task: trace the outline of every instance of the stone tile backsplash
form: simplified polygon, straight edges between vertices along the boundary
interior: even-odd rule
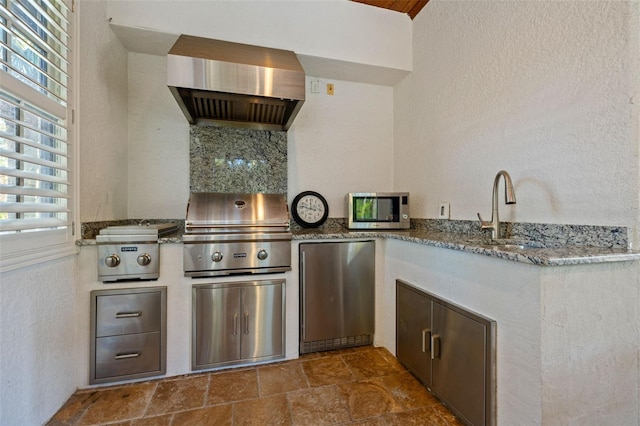
[[[622,226],[603,226],[533,223],[517,222],[519,223],[501,222],[502,233],[506,239],[510,239],[541,242],[548,247],[573,246],[587,246],[625,249],[629,247],[629,228]],[[480,230],[478,220],[411,219],[411,228],[462,234],[480,238],[489,238],[488,232]]]
[[[191,125],[190,130],[190,192],[257,193],[270,193],[287,194],[287,133],[283,131],[272,131]]]

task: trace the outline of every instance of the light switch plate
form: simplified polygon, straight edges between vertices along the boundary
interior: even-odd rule
[[[447,202],[443,202],[439,204],[439,208],[438,217],[440,219],[449,219],[450,217],[450,204]]]
[[[310,81],[310,89],[311,93],[316,93],[316,94],[320,92],[320,83],[318,79],[313,79],[311,80]]]

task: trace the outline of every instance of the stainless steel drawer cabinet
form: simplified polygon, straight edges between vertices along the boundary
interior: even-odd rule
[[[158,349],[161,343],[160,332],[156,332],[117,336],[103,337],[96,339],[96,364],[100,367],[96,371],[96,379],[101,379],[118,377],[144,373],[156,373],[160,364],[160,352]]]
[[[95,384],[160,375],[166,373],[166,287],[146,287],[129,289],[99,290],[91,292],[91,342],[90,383]]]
[[[124,294],[98,295],[96,302],[97,306],[96,313],[96,337],[148,332],[161,330],[161,322],[162,294],[158,291],[151,292]]]
[[[495,396],[496,322],[401,281],[396,280],[396,353],[398,360],[414,374],[427,388],[444,402],[465,424],[476,425],[496,425]]]

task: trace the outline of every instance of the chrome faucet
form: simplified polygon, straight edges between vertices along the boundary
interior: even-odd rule
[[[501,234],[498,210],[498,187],[500,176],[504,176],[505,186],[505,204],[516,204],[515,192],[513,186],[510,176],[505,170],[501,170],[497,174],[494,180],[492,199],[492,217],[491,221],[483,221],[480,213],[478,213],[481,229],[491,229],[491,237],[493,240],[501,238]]]

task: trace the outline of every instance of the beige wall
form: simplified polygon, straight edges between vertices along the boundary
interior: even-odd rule
[[[83,190],[80,202],[81,222],[128,218],[184,218],[189,188],[189,125],[166,86],[166,61],[164,56],[130,52],[121,58],[122,49],[109,26],[108,18],[113,13],[117,22],[152,27],[169,32],[182,21],[173,19],[167,22],[168,9],[162,9],[149,23],[150,15],[130,14],[141,2],[114,2],[104,9],[105,2],[87,2],[82,3],[100,37],[88,37],[85,43],[86,50],[115,54],[116,64],[103,64],[109,70],[119,70],[121,79],[106,79],[98,56],[87,54],[85,75],[98,74],[96,79],[86,78],[88,88],[82,98],[87,106],[83,127],[87,136],[81,142],[83,155],[80,179]],[[329,202],[330,217],[344,217],[346,192],[385,190],[393,190],[393,89],[389,87],[308,75],[307,79],[318,79],[322,90],[312,94],[308,88],[305,102],[288,134],[289,200],[303,190],[314,190],[323,194]],[[379,53],[363,44],[368,62],[375,62],[377,57],[397,62],[406,62],[406,49],[382,49]],[[401,34],[393,39],[411,41],[406,32],[411,22],[392,15],[390,32]],[[316,29],[300,36],[309,45],[307,52],[315,53],[321,36]],[[292,39],[284,34],[269,34],[263,44],[281,43],[278,47],[284,47]],[[194,23],[190,28],[192,33],[205,36],[214,26]],[[94,98],[105,99],[110,92],[108,83],[119,96],[108,104],[96,105]],[[335,46],[337,57],[354,48],[352,43]],[[300,9],[289,10],[292,24],[304,11]],[[364,22],[358,27],[341,29],[352,35],[363,30]],[[223,2],[207,4],[215,17],[217,8],[225,6]],[[335,95],[326,94],[326,83],[334,83]],[[316,10],[321,2],[307,10]]]
[[[80,380],[77,355],[79,348],[75,335],[77,326],[88,332],[87,324],[81,325],[77,324],[76,285],[75,279],[76,267],[76,256],[69,256],[14,270],[0,274],[0,425],[37,425],[46,423],[76,389]]]
[[[128,184],[127,159],[128,152],[127,97],[127,53],[123,46],[107,25],[106,4],[102,2],[83,1],[79,7],[80,45],[79,89],[77,114],[79,122],[79,176],[76,180],[80,187],[79,214],[80,222],[120,219],[127,219],[127,188]]]
[[[413,193],[412,215],[420,217],[436,217],[439,202],[451,202],[451,218],[474,220],[478,211],[487,219],[491,214],[491,187],[495,175],[501,168],[509,171],[516,185],[517,205],[499,207],[503,221],[629,226],[637,231],[639,214],[639,105],[640,89],[638,29],[640,3],[636,2],[553,2],[435,1],[428,3],[415,20],[413,27],[413,72],[395,87],[394,117],[395,185]]]
[[[291,50],[313,63],[313,58],[326,60],[335,65],[341,62],[410,71],[412,54],[411,47],[412,28],[410,19],[407,15],[344,0],[252,0],[230,1],[190,0],[153,0],[153,8],[147,0],[106,0],[108,4],[108,16],[113,24],[146,29],[172,34],[187,34],[248,44]]]
[[[180,110],[166,83],[166,58],[161,56],[132,53],[128,53],[128,154],[127,158],[129,183],[126,188],[128,192],[128,218],[137,219],[147,218],[168,219],[183,219],[186,214],[186,208],[189,192],[189,124]]]
[[[290,202],[300,191],[313,190],[323,193],[329,204],[331,217],[345,217],[345,196],[347,192],[393,190],[392,176],[393,136],[393,90],[389,87],[317,78],[325,89],[327,81],[334,84],[336,94],[329,96],[324,89],[318,95],[307,90],[305,103],[288,132],[288,185]],[[189,189],[189,125],[166,86],[166,59],[160,56],[129,53],[129,80],[128,211],[128,218],[184,218]]]

